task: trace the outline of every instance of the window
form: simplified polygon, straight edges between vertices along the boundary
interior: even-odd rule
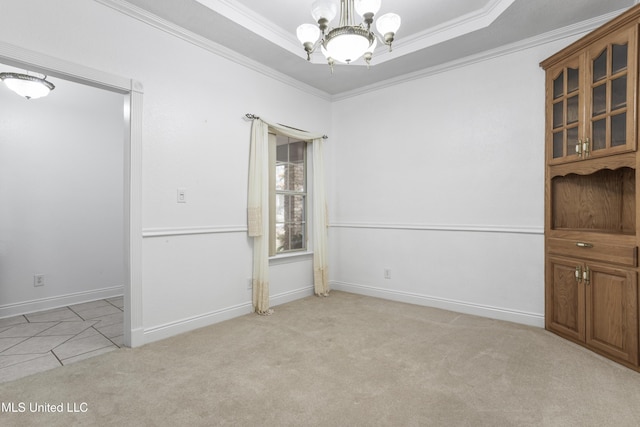
[[[307,251],[307,161],[306,157],[307,145],[305,141],[297,140],[281,135],[269,135],[270,157],[270,256],[296,251]]]

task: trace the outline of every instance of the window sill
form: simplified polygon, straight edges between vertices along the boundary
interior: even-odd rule
[[[276,255],[269,258],[269,264],[274,265],[295,262],[303,261],[313,256],[313,251],[307,251],[303,252],[294,252]]]

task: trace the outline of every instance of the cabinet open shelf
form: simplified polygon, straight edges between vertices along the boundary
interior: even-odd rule
[[[579,231],[634,235],[636,231],[636,178],[635,169],[624,167],[614,170],[602,170],[586,175],[571,174],[556,177],[551,180],[551,229],[556,230],[572,230]]]

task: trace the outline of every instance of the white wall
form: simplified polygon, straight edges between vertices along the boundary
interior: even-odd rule
[[[57,87],[47,98],[28,100],[19,96],[0,84],[0,226],[0,318],[12,315],[122,294],[124,277],[123,232],[123,153],[124,144],[123,96],[113,93],[56,79],[51,79]],[[44,274],[45,286],[34,288],[34,274]],[[0,64],[0,71],[23,71]]]
[[[330,183],[330,237],[332,264],[330,275],[335,288],[542,325],[543,301],[543,186],[544,76],[537,63],[570,42],[560,41],[333,102],[298,85],[272,78],[100,4],[81,0],[64,1],[25,0],[5,4],[0,19],[0,40],[112,74],[138,80],[144,85],[143,116],[143,312],[144,340],[148,342],[250,311],[250,292],[245,285],[251,273],[251,243],[245,235],[249,123],[240,119],[244,113],[262,114],[282,123],[329,134],[326,165]],[[308,256],[272,265],[271,294],[274,304],[311,293],[312,278]],[[187,188],[187,204],[176,204],[176,188]],[[391,279],[383,279],[383,269],[391,268]]]
[[[544,73],[538,66],[540,61],[569,42],[561,42],[520,51],[337,101],[332,104],[333,132],[341,143],[330,146],[337,171],[334,183],[331,240],[334,288],[542,326],[544,307],[543,221],[544,145]],[[384,279],[384,269],[391,269],[391,279]]]
[[[143,114],[143,272],[142,285],[144,342],[151,341],[251,311],[251,293],[247,288],[247,278],[251,276],[251,244],[245,233],[250,123],[241,119],[245,113],[253,113],[300,128],[331,134],[330,101],[303,88],[272,78],[98,3],[84,0],[53,2],[46,0],[27,0],[3,4],[0,16],[0,40],[71,62],[119,76],[136,79],[144,85]],[[312,293],[312,274],[308,258],[272,267],[271,293],[274,304]],[[177,187],[187,188],[187,204],[176,204]]]

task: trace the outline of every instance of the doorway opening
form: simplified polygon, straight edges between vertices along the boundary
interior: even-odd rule
[[[79,64],[72,63],[0,42],[0,63],[23,70],[27,70],[48,75],[50,79],[61,79],[82,85],[107,91],[120,97],[120,123],[123,134],[120,158],[121,182],[121,216],[122,226],[120,243],[122,266],[121,301],[115,299],[108,303],[115,307],[120,304],[123,315],[123,323],[121,345],[133,348],[144,343],[142,319],[141,248],[142,248],[141,217],[141,145],[142,123],[142,85],[138,82],[92,69]],[[0,317],[9,317],[12,310],[26,312],[21,304],[0,304]],[[49,283],[54,283],[55,278],[44,276],[44,287]],[[99,301],[109,300],[114,295],[105,295]],[[73,204],[73,196],[66,203]],[[0,245],[0,257],[4,255]],[[81,299],[83,295],[75,295]]]

